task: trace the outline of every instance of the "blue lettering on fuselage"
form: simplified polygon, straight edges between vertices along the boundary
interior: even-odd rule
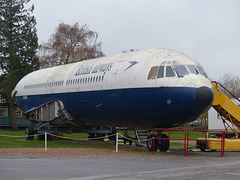
[[[87,74],[91,74],[90,73],[93,67],[91,66],[92,67],[87,67],[81,66],[75,74],[75,76]]]
[[[112,64],[114,63],[107,63],[109,64],[104,64],[98,65],[94,67],[92,66],[84,67],[83,65],[79,68],[75,74],[75,76],[88,74],[93,73],[105,72],[110,71],[111,67],[112,69]]]

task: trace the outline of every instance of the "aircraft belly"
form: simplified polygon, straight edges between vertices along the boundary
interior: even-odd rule
[[[17,97],[18,104],[20,104],[20,107],[25,107],[26,111],[33,107],[37,107],[46,102],[51,101],[61,100],[68,113],[75,119],[89,125],[114,126],[151,129],[155,127],[171,127],[195,120],[200,115],[207,109],[199,107],[195,102],[194,95],[197,88],[183,87],[161,87],[159,88],[141,88],[121,89],[97,91],[92,91],[69,93],[37,95],[25,97]]]

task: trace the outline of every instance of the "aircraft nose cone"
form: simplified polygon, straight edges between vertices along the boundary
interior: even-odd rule
[[[198,88],[195,93],[195,101],[199,107],[207,107],[212,103],[214,96],[213,91],[209,88],[205,86],[201,86],[203,87]]]

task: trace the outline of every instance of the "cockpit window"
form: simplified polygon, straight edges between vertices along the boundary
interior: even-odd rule
[[[202,66],[197,66],[198,69],[200,74],[206,77],[207,77],[207,75],[204,70]]]
[[[172,66],[167,66],[166,69],[166,77],[175,77],[175,74],[171,67]]]
[[[160,66],[158,71],[157,78],[163,78],[164,76],[164,66]]]
[[[151,68],[150,73],[149,71],[148,79],[155,79],[158,71],[158,66],[155,66]]]
[[[188,74],[188,72],[185,66],[181,65],[183,66],[175,66],[175,68],[176,72],[179,77],[183,77],[184,75]]]
[[[191,73],[196,74],[198,74],[198,72],[195,66],[193,65],[188,65],[188,67]]]

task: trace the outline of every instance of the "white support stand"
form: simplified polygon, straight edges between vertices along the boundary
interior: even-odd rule
[[[118,152],[118,133],[116,133],[116,152]]]
[[[47,150],[47,132],[45,132],[45,153]]]

